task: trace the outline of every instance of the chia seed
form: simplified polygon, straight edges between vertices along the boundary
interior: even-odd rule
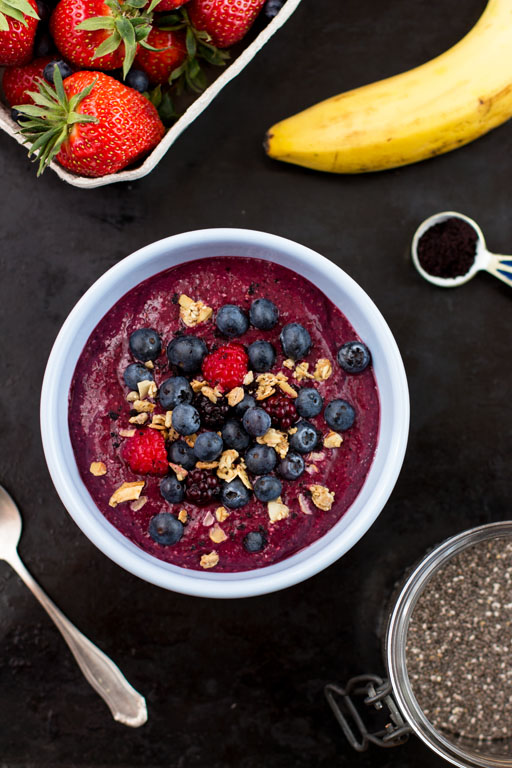
[[[406,649],[407,669],[412,689],[423,712],[437,730],[478,741],[491,741],[512,737],[512,542],[511,538],[498,538],[477,543],[457,555],[434,575],[420,596],[413,612],[409,626]]]
[[[433,276],[444,278],[452,278],[464,275],[469,271],[475,260],[478,235],[472,226],[464,220],[456,217],[451,217],[432,226],[426,230],[419,240],[417,250],[419,263],[426,272]]]

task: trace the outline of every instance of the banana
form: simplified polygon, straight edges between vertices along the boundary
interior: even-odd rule
[[[416,162],[444,153],[471,142],[512,117],[512,0],[489,0],[484,12],[472,30],[457,44],[438,57],[412,70],[335,96],[276,124],[267,133],[265,147],[269,156],[279,160],[333,173],[359,173],[383,170]]]

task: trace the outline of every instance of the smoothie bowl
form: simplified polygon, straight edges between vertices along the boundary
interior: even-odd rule
[[[188,594],[216,597],[242,597],[274,591],[304,580],[336,560],[362,536],[383,508],[401,468],[407,440],[409,408],[405,371],[393,336],[374,304],[352,279],[320,255],[289,240],[249,230],[212,229],[176,235],[141,249],[112,268],[92,286],[69,315],[53,347],[43,384],[41,408],[43,447],[52,478],[62,501],[83,532],[112,560],[147,581]]]

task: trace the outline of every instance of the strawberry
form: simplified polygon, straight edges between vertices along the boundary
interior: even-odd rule
[[[125,77],[131,66],[140,45],[147,46],[146,39],[151,31],[152,10],[159,0],[152,0],[147,9],[139,10],[140,0],[127,0],[123,3],[116,0],[60,0],[55,9],[50,20],[50,30],[57,48],[68,61],[78,67],[93,67],[97,69],[110,70],[123,66],[123,73]]]
[[[0,66],[19,66],[28,63],[32,57],[36,30],[39,18],[37,11],[36,0],[3,0],[0,4]]]
[[[95,177],[117,172],[154,148],[163,136],[164,127],[154,106],[141,94],[101,72],[78,72],[62,80],[59,69],[55,67],[54,74],[55,89],[41,80],[37,97],[37,105],[15,105],[22,115],[21,132],[31,146],[29,154],[38,153],[39,175],[53,158],[66,168],[78,174]]]
[[[164,475],[169,471],[169,466],[164,436],[159,431],[152,429],[140,429],[122,445],[122,457],[128,464],[133,472],[139,474]]]
[[[181,66],[187,57],[187,50],[184,32],[180,30],[176,31],[163,31],[153,28],[146,41],[152,46],[161,50],[153,51],[140,47],[135,58],[135,64],[148,75],[151,84],[164,84],[168,82],[172,72]]]
[[[226,48],[238,42],[246,35],[265,3],[266,0],[227,0],[193,0],[186,6],[191,22],[197,30],[205,31],[209,34],[211,43],[218,48]]]
[[[30,63],[24,66],[7,68],[4,72],[3,76],[2,85],[5,97],[9,105],[20,104],[34,104],[33,98],[26,93],[30,90],[37,90],[37,84],[36,80],[43,77],[43,70],[52,59],[51,55],[39,58],[35,59]]]
[[[160,12],[167,11],[171,11],[176,9],[182,6],[190,0],[161,0],[155,8],[156,11]]]
[[[205,378],[213,386],[218,384],[225,390],[229,390],[237,386],[241,386],[244,378],[248,371],[248,357],[243,346],[235,342],[231,342],[219,348],[210,354],[203,360],[202,371]]]

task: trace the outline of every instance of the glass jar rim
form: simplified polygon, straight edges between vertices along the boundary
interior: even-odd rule
[[[438,546],[423,559],[408,578],[395,603],[388,625],[386,637],[386,652],[388,672],[395,698],[402,713],[415,734],[434,751],[460,768],[512,768],[512,758],[492,756],[457,746],[434,727],[424,714],[415,697],[408,677],[406,658],[406,645],[409,623],[417,601],[432,577],[454,557],[466,549],[482,541],[512,536],[512,521],[502,521],[481,526],[465,531],[450,538]]]

